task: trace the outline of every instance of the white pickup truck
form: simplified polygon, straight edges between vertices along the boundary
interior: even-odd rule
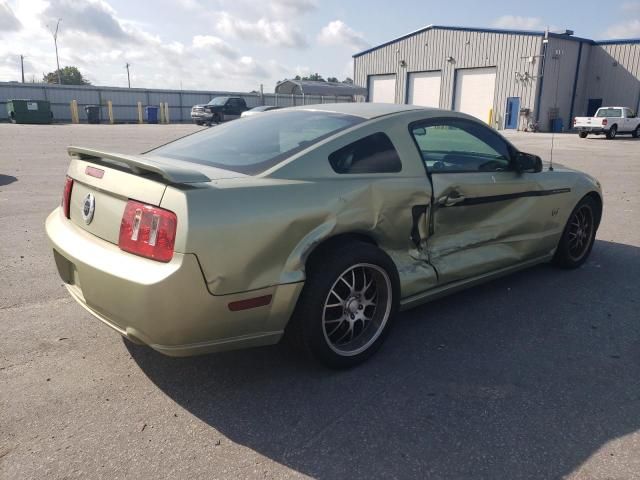
[[[573,127],[578,131],[580,138],[586,138],[588,134],[605,134],[608,139],[614,139],[617,134],[630,134],[635,138],[640,137],[640,119],[630,108],[624,107],[601,107],[596,112],[594,117],[575,117]]]

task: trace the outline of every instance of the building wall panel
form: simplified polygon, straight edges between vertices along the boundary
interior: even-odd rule
[[[451,109],[453,105],[455,85],[455,70],[465,68],[496,67],[496,83],[493,110],[493,126],[503,129],[506,98],[510,96],[520,96],[522,108],[534,108],[537,85],[537,74],[542,40],[541,36],[433,28],[415,34],[354,58],[354,82],[361,86],[366,86],[367,75],[396,73],[396,103],[406,103],[408,82],[408,73],[433,70],[441,70],[440,108]],[[534,59],[533,63],[528,62],[530,57]],[[521,75],[516,79],[516,71]],[[402,60],[407,66],[401,65]]]

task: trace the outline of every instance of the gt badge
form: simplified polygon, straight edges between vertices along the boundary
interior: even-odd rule
[[[95,198],[93,194],[89,193],[85,197],[83,203],[82,215],[84,220],[87,225],[90,224],[93,219],[94,214],[95,210]]]

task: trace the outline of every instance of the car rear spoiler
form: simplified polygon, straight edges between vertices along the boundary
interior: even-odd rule
[[[105,162],[109,163],[125,165],[132,170],[134,174],[153,173],[158,174],[171,183],[192,183],[211,182],[210,178],[201,172],[180,164],[185,163],[178,160],[168,160],[161,157],[134,155],[106,152],[81,147],[69,146],[68,151],[69,155],[84,160],[90,160],[99,159]]]

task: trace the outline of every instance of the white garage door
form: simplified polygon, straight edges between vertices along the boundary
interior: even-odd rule
[[[408,78],[408,94],[407,99],[409,104],[437,108],[439,107],[441,80],[441,73],[439,72],[419,72],[409,73]]]
[[[395,103],[396,77],[394,73],[390,75],[374,75],[369,77],[369,101],[380,103]]]
[[[493,107],[496,76],[496,68],[478,68],[476,69],[461,69],[456,71],[456,84],[455,93],[454,110],[472,115],[483,121],[488,122],[490,111]]]

